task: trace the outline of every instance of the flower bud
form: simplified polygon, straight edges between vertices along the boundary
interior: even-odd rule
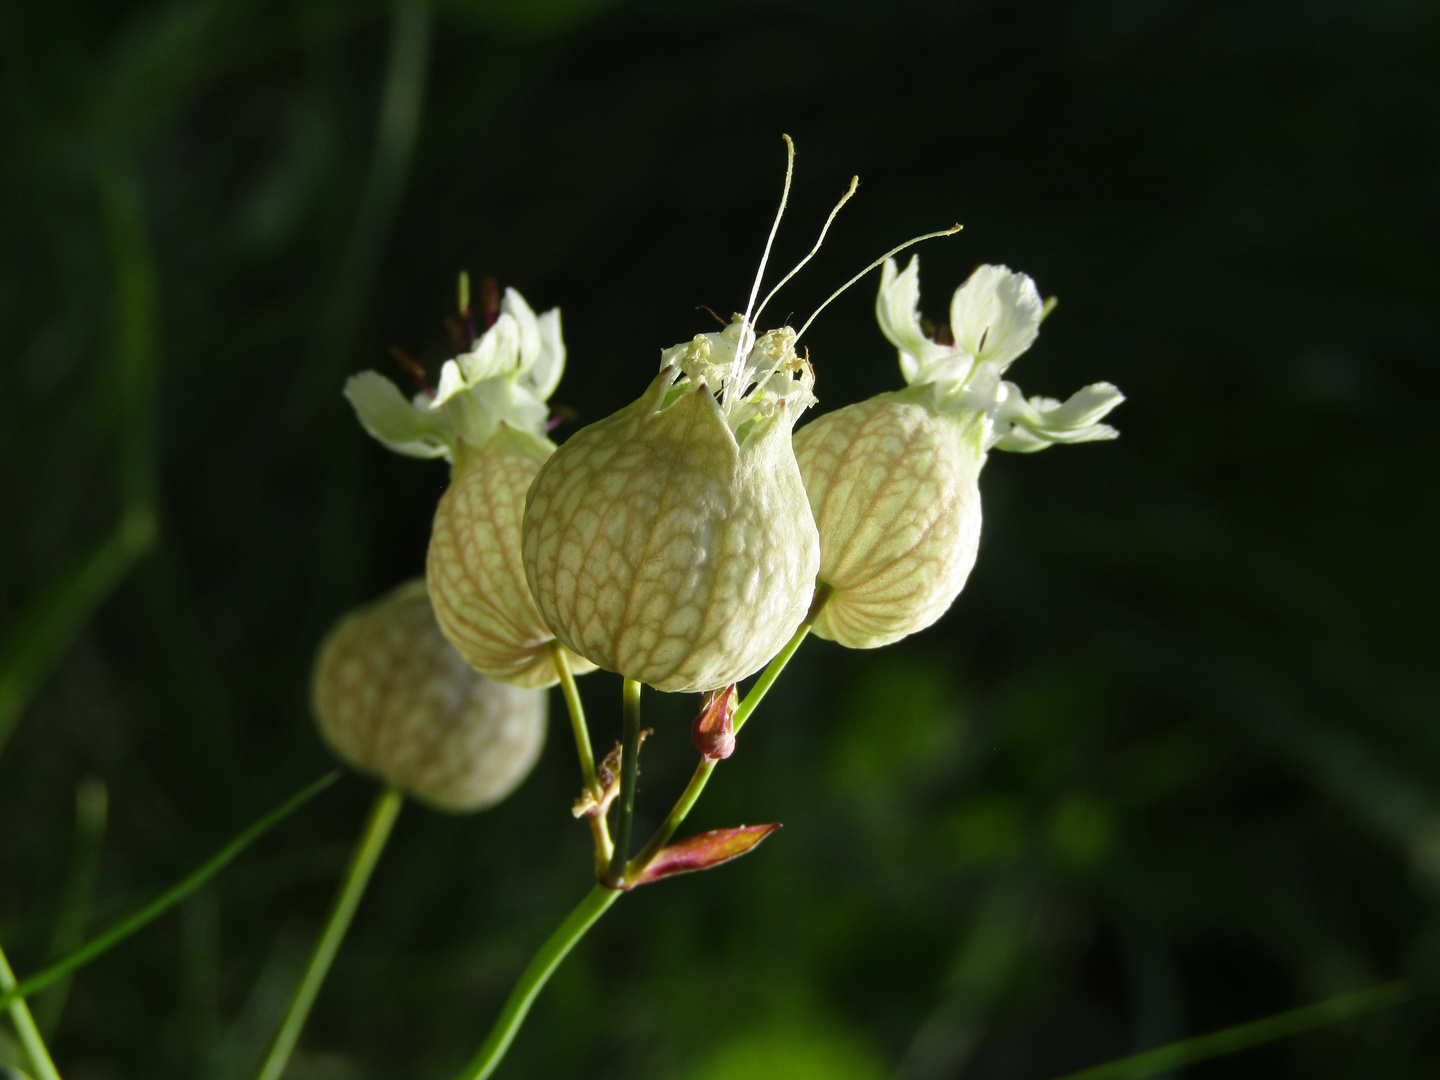
[[[497,803],[517,787],[535,763],[544,740],[546,692],[492,681],[472,670],[441,633],[433,616],[424,581],[412,581],[342,618],[324,640],[318,654],[313,679],[313,701],[321,733],[340,759],[438,808],[453,811],[477,810]]]
[[[709,692],[704,696],[701,711],[692,724],[692,740],[704,759],[714,761],[723,760],[733,753],[736,741],[733,719],[738,703],[735,685],[731,685],[720,690]]]
[[[427,559],[427,578],[440,628],[470,665],[487,677],[530,688],[554,685],[559,677],[548,648],[555,637],[539,614],[526,582],[520,556],[520,528],[526,492],[541,464],[556,448],[545,436],[548,399],[562,374],[565,356],[558,309],[537,317],[516,290],[507,290],[495,322],[466,353],[443,365],[438,390],[407,403],[390,381],[371,371],[351,378],[345,389],[366,429],[394,452],[421,457],[444,457],[453,463],[451,484],[437,507]],[[571,670],[578,675],[595,667],[579,657],[571,657]]]
[[[1084,388],[1065,403],[1043,398],[1024,400],[1015,384],[999,379],[1010,363],[1033,343],[1046,310],[1030,278],[996,266],[981,266],[953,296],[950,327],[933,339],[923,331],[918,312],[918,261],[916,257],[902,274],[887,260],[876,304],[882,332],[899,348],[901,370],[910,387],[826,414],[796,433],[795,450],[821,540],[820,579],[834,590],[814,625],[814,633],[855,649],[883,646],[931,625],[951,606],[975,564],[982,520],[978,478],[991,448],[1029,452],[1054,444],[1115,438],[1116,430],[1097,422],[1124,398],[1115,387],[1103,383]]]
[[[784,645],[806,615],[820,558],[818,540],[791,444],[791,429],[800,412],[812,402],[813,372],[793,351],[794,333],[788,327],[756,337],[738,316],[723,332],[702,335],[662,353],[662,370],[639,401],[573,435],[541,468],[530,490],[523,528],[524,570],[542,614],[561,642],[600,666],[665,691],[706,691],[729,685],[758,670]]]

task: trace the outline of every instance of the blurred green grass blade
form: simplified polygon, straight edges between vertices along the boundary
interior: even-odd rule
[[[42,1037],[24,1000],[7,1001],[6,1009],[37,1080],[61,1080]],[[8,997],[14,997],[15,978],[2,949],[0,949],[0,990],[10,991]]]
[[[1407,997],[1407,989],[1402,980],[1330,998],[1324,1001],[1172,1044],[1067,1075],[1059,1080],[1137,1080],[1305,1032],[1368,1012],[1398,1004]]]
[[[0,751],[4,748],[25,708],[89,619],[139,559],[153,546],[156,536],[157,437],[155,407],[158,358],[158,276],[150,244],[141,182],[128,155],[102,152],[95,171],[110,254],[115,294],[112,387],[120,433],[120,486],[125,510],[113,533],[45,588],[10,632],[0,650]]]
[[[152,547],[156,536],[155,520],[148,511],[127,512],[114,532],[84,559],[58,576],[36,597],[0,646],[0,734],[0,751],[4,748],[18,721],[41,684],[57,665],[90,617],[138,560]]]
[[[254,822],[198,868],[154,900],[98,936],[89,943],[20,983],[0,996],[0,1009],[18,998],[29,996],[102,954],[158,917],[197,889],[222,869],[252,843],[290,814],[336,781],[341,773],[337,770],[323,776]]]
[[[355,317],[372,287],[394,223],[423,118],[430,59],[432,9],[421,0],[399,0],[393,5],[389,54],[378,114],[374,145],[353,228],[326,303],[317,321],[311,360],[305,370],[305,387],[297,402],[304,412],[297,420],[308,425],[315,403],[338,396],[340,381],[354,336]]]
[[[93,909],[102,851],[108,820],[108,789],[102,780],[89,776],[77,786],[75,832],[70,863],[60,901],[47,959],[63,957],[82,945]],[[52,1037],[61,1017],[68,996],[69,978],[65,977],[32,1004],[36,1022],[45,1037]]]
[[[95,172],[112,271],[114,295],[113,387],[120,439],[120,486],[125,506],[149,513],[157,502],[158,438],[156,411],[159,357],[159,282],[146,215],[143,186],[136,166],[128,152],[100,153]]]

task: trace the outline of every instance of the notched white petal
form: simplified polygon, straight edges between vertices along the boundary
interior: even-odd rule
[[[538,317],[537,322],[541,343],[539,357],[521,381],[540,402],[546,402],[557,386],[564,368],[566,357],[566,348],[563,341],[560,311],[557,307]]]
[[[950,311],[950,323],[955,342],[982,363],[992,363],[1002,370],[1031,346],[1038,335],[1044,304],[1032,280],[1028,275],[1011,271],[1007,266],[987,264],[977,268],[953,296]]]
[[[903,272],[899,272],[894,259],[886,259],[876,302],[876,316],[882,332],[897,347],[902,374],[908,384],[962,380],[968,375],[973,365],[973,356],[962,348],[938,344],[924,332],[919,309],[919,259],[915,254]]]

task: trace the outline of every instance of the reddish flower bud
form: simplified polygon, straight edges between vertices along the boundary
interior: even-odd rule
[[[705,693],[702,710],[692,725],[692,738],[698,750],[708,760],[719,760],[729,757],[733,752],[735,745],[733,718],[737,703],[736,687],[732,682],[729,686]]]

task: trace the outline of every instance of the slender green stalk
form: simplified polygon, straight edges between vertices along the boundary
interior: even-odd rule
[[[645,868],[668,842],[684,820],[703,791],[718,761],[702,758],[681,795],[664,820],[644,847],[626,867],[626,877],[633,877]]]
[[[586,792],[598,802],[603,796],[597,779],[592,747],[582,703],[564,647],[557,641],[551,640],[550,648],[567,707]]]
[[[503,1058],[536,998],[554,971],[589,928],[620,895],[619,891],[597,884],[544,943],[524,971],[481,1048],[456,1080],[484,1080],[490,1076]]]
[[[737,732],[766,694],[808,634],[820,612],[833,594],[831,587],[821,582],[817,587],[806,617],[788,643],[770,662],[737,708],[732,723]],[[626,867],[626,877],[633,877],[648,865],[676,832],[703,791],[716,765],[714,760],[702,759],[681,795],[647,844]]]
[[[335,899],[331,913],[269,1053],[257,1076],[257,1080],[280,1080],[315,1000],[350,924],[369,880],[388,839],[404,800],[403,792],[387,786],[378,795]]]
[[[566,954],[622,893],[603,881],[596,885],[545,943],[522,974],[478,1054],[456,1080],[484,1080],[491,1075],[507,1051],[536,997]],[[633,819],[640,725],[640,684],[626,678],[623,689],[622,769],[619,816],[608,880],[618,884],[645,867],[672,836],[698,798],[714,768],[715,761],[702,761],[680,798],[647,846],[632,860],[625,862]],[[806,636],[819,613],[834,591],[822,583],[817,589],[807,616],[785,648],[772,660],[738,708],[733,722],[737,730],[758,704]]]
[[[1358,1015],[1400,1003],[1408,996],[1404,983],[1398,981],[1333,997],[1324,1001],[1151,1050],[1067,1075],[1061,1080],[1138,1080],[1297,1034]]]
[[[824,582],[817,584],[807,615],[784,648],[770,662],[737,708],[733,718],[733,728],[737,733],[760,702],[808,635],[820,613],[833,594],[833,588]]]
[[[13,995],[16,985],[14,974],[2,949],[0,949],[0,990],[10,995],[8,1011],[21,1043],[26,1053],[36,1080],[62,1080],[49,1054],[40,1032],[24,999]]]
[[[190,874],[152,901],[120,921],[85,945],[10,988],[0,991],[0,1009],[14,1001],[33,994],[94,959],[147,925],[205,883],[261,836],[302,805],[335,782],[341,774],[336,770],[320,778],[256,821]]]
[[[638,758],[640,738],[640,704],[641,684],[636,680],[624,679],[622,694],[623,720],[620,792],[618,796],[619,810],[609,875],[611,882],[618,885],[624,878],[634,815],[635,791],[638,779]]]

